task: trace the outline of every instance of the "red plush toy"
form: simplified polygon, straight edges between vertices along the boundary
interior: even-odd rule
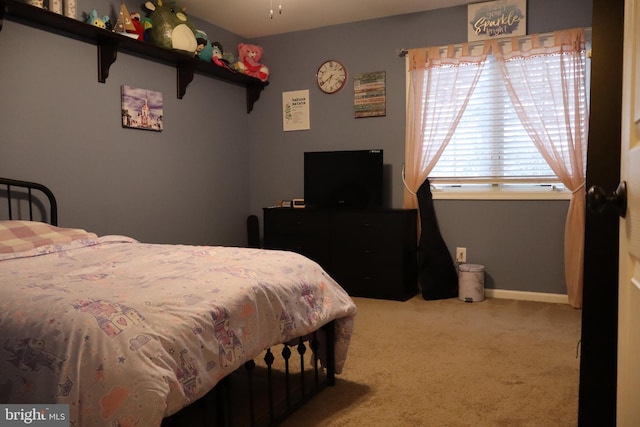
[[[240,43],[238,45],[238,60],[234,65],[234,69],[239,72],[259,79],[262,81],[266,81],[269,76],[269,68],[260,62],[262,57],[263,51],[262,47],[255,45]]]

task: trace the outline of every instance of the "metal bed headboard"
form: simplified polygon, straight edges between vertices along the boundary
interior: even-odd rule
[[[4,196],[7,200],[8,215],[8,219],[22,219],[19,212],[14,214],[14,200],[17,202],[26,198],[28,203],[29,216],[29,220],[33,220],[33,214],[34,206],[41,202],[39,198],[34,197],[32,190],[36,190],[42,193],[47,197],[49,204],[49,224],[57,226],[58,219],[57,214],[57,203],[54,195],[51,190],[42,184],[5,178],[0,178],[0,197]],[[6,191],[2,195],[2,190]],[[45,210],[43,215],[47,215]],[[16,189],[15,193],[11,190]]]

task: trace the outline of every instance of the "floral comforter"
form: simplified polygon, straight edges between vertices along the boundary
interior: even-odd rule
[[[336,318],[336,372],[340,372],[346,359],[356,308],[349,296],[315,263],[295,253],[242,248],[144,244],[123,236],[96,237],[89,234],[64,243],[50,243],[24,251],[0,254],[0,403],[70,404],[71,426],[158,426],[162,420],[205,394],[222,378],[269,346],[303,336]]]

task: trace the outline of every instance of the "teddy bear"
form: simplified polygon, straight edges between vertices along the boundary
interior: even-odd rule
[[[239,72],[259,79],[262,81],[266,81],[269,76],[269,68],[260,62],[262,57],[263,51],[262,47],[255,45],[242,43],[238,43],[238,56],[237,60],[234,64],[234,69]]]

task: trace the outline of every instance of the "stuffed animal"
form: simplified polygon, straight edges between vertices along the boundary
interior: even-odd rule
[[[139,17],[139,18],[143,33],[143,39],[146,43],[150,41],[149,31],[152,27],[152,23],[150,18],[145,16],[146,17]]]
[[[269,76],[269,68],[260,62],[262,57],[263,51],[262,47],[255,45],[242,43],[238,43],[238,56],[237,60],[234,64],[234,69],[239,72],[259,79],[262,81],[266,81]]]
[[[222,53],[222,59],[229,64],[234,64],[232,63],[236,62],[236,57],[230,52],[225,52],[222,46],[219,42],[214,42],[214,45],[218,44],[220,49]]]
[[[134,33],[137,34],[137,40],[139,40],[143,41],[144,39],[144,34],[145,34],[140,14],[137,12],[133,12],[135,13],[131,13],[132,23],[135,28]]]
[[[108,26],[110,20],[109,16],[100,17],[95,9],[94,9],[88,14],[85,13],[85,21],[90,24],[104,29],[109,29]]]
[[[194,26],[188,19],[182,8],[178,7],[175,3],[158,0],[158,5],[156,6],[150,1],[145,4],[145,8],[150,11],[149,17],[151,26],[148,30],[149,38],[150,42],[164,48],[180,50],[195,54],[197,49],[197,43],[195,34],[196,30]]]
[[[196,30],[195,34],[197,43],[196,56],[200,59],[207,62],[211,62],[213,57],[213,45],[209,42],[207,34],[201,30]]]
[[[236,71],[230,66],[236,59],[230,54],[225,54],[222,44],[219,42],[214,42],[211,44],[213,49],[212,56],[212,60],[215,64],[219,66],[227,69],[231,71]]]

